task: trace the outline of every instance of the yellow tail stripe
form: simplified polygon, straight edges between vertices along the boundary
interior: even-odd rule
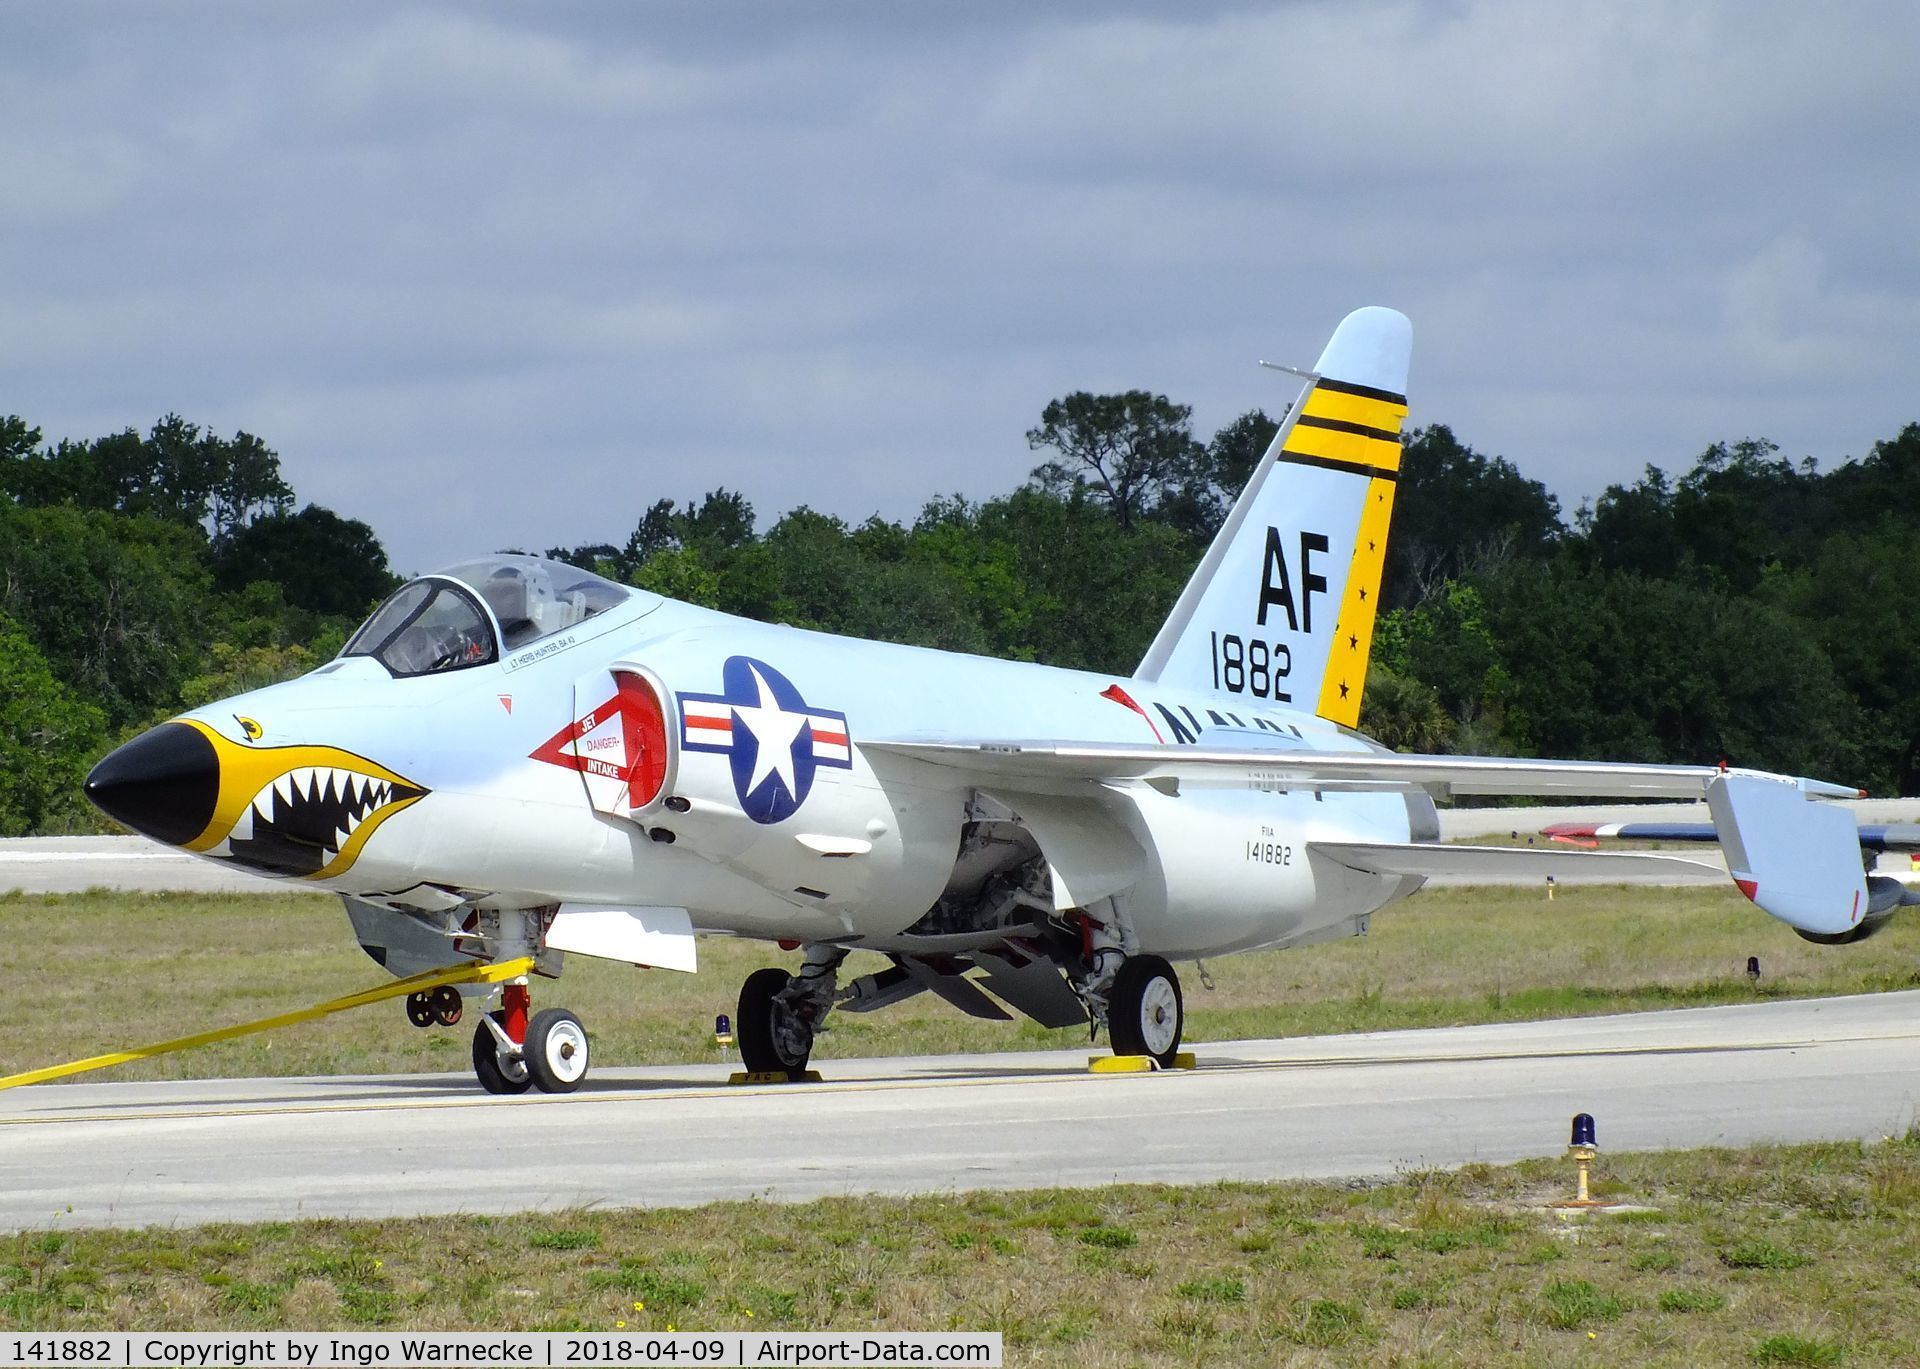
[[[1327,458],[1389,471],[1398,471],[1401,459],[1400,443],[1357,434],[1296,424],[1284,445],[1283,452]]]
[[[419,974],[303,1009],[244,1024],[219,1028],[174,1040],[7,1076],[0,1078],[0,1090],[39,1083],[197,1047],[315,1019],[330,1014],[446,984],[502,982],[528,973],[535,963],[531,957],[525,957],[489,965],[466,964]]]
[[[1333,642],[1329,652],[1317,710],[1320,717],[1348,727],[1357,727],[1370,654],[1396,484],[1391,479],[1370,480]]]
[[[1302,414],[1355,423],[1395,433],[1399,432],[1408,411],[1406,405],[1364,396],[1345,394],[1316,385],[1309,393],[1301,408]]]

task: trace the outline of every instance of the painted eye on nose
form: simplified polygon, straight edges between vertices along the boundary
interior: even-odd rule
[[[181,847],[201,836],[213,818],[219,790],[219,761],[211,741],[195,727],[169,722],[152,729],[111,752],[96,765],[85,782],[84,791],[89,800],[110,817],[157,840]]]

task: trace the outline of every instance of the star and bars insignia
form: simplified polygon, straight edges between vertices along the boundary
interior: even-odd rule
[[[774,824],[792,816],[806,800],[818,768],[852,768],[850,739],[845,713],[809,705],[785,676],[765,661],[735,655],[724,662],[722,694],[679,693],[682,749],[727,754],[736,795],[744,812],[757,823]]]

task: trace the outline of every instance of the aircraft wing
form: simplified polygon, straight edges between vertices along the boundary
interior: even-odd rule
[[[1115,743],[1067,744],[1043,742],[944,739],[866,741],[863,748],[896,754],[997,779],[1082,780],[1185,780],[1197,783],[1262,784],[1359,790],[1426,789],[1440,798],[1458,794],[1702,799],[1715,779],[1731,776],[1794,784],[1807,797],[1863,798],[1859,789],[1811,779],[1705,766],[1653,765],[1462,756]]]
[[[1861,790],[1828,782],[1731,768],[1306,750],[1286,745],[1227,749],[1180,745],[939,740],[866,741],[865,749],[958,769],[980,784],[1008,781],[1046,788],[1136,780],[1159,787],[1185,783],[1350,790],[1425,790],[1440,798],[1457,794],[1705,799],[1733,882],[1751,901],[1805,934],[1842,938],[1863,936],[1901,894],[1892,880],[1876,891],[1862,870],[1858,829],[1850,811],[1810,799],[1865,797]],[[1368,860],[1379,873],[1441,874],[1460,861],[1504,865],[1508,874],[1534,873],[1527,858],[1579,856],[1574,852],[1448,854],[1445,845],[1408,843],[1392,848],[1363,844],[1348,852],[1346,863]]]
[[[1522,847],[1494,847],[1423,842],[1389,843],[1310,841],[1308,848],[1360,872],[1388,875],[1451,875],[1469,878],[1509,879],[1533,877],[1622,879],[1643,877],[1727,879],[1728,873],[1723,865],[1681,857],[1621,852],[1592,852]]]

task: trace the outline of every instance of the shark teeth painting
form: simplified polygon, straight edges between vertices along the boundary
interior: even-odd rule
[[[266,871],[295,876],[315,875],[333,863],[364,824],[385,817],[388,811],[424,796],[426,789],[362,774],[340,766],[302,766],[283,773],[261,788],[235,822],[224,851],[211,852]]]

